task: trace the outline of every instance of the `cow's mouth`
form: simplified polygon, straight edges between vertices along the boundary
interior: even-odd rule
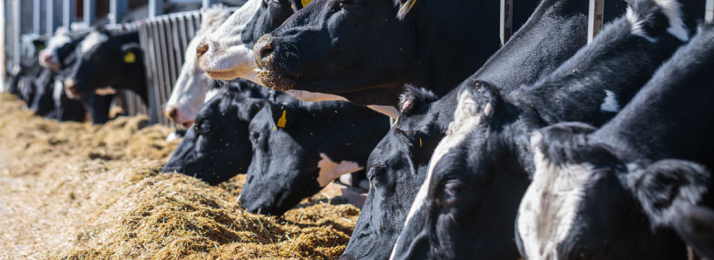
[[[269,70],[260,70],[257,76],[258,80],[262,82],[266,86],[272,89],[280,91],[285,91],[290,90],[294,88],[296,83],[296,77],[287,74],[279,71],[273,70]]]

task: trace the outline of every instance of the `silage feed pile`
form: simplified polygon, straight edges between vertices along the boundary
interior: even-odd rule
[[[147,117],[121,117],[102,126],[74,123],[59,123],[34,116],[22,109],[22,103],[11,96],[0,93],[0,259],[334,259],[343,252],[360,211],[336,195],[335,191],[324,191],[289,212],[282,218],[260,216],[243,212],[236,200],[245,177],[241,175],[219,186],[210,186],[193,178],[177,174],[163,174],[159,171],[179,142],[164,142],[171,129],[159,125],[148,126]]]

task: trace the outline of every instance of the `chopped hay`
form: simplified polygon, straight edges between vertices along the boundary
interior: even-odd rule
[[[236,200],[246,178],[242,175],[218,186],[210,186],[193,178],[177,174],[161,174],[160,170],[180,141],[164,142],[171,129],[161,126],[149,126],[147,117],[120,117],[102,126],[76,123],[61,123],[36,117],[21,109],[23,103],[6,94],[0,94],[0,238],[0,259],[240,259],[335,259],[343,252],[360,211],[328,189],[309,199],[280,218],[250,214],[242,210]]]

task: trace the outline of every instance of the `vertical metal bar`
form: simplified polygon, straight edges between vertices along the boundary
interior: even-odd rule
[[[41,4],[41,0],[33,0],[33,33],[40,35],[42,33],[41,30],[41,8],[42,10]]]
[[[21,50],[21,43],[20,39],[21,31],[21,19],[20,15],[21,11],[21,5],[20,7],[21,1],[19,0],[13,0],[12,3],[13,38],[13,60],[14,66],[20,66]]]
[[[712,23],[714,20],[714,0],[707,0],[706,4],[705,21],[708,23]]]
[[[75,0],[63,0],[63,13],[62,22],[63,26],[69,30],[71,30],[71,24],[76,18],[76,5]]]
[[[216,4],[219,2],[216,0],[202,0],[202,8],[208,8],[212,5]]]
[[[47,5],[46,12],[47,19],[46,22],[47,22],[46,29],[48,35],[52,35],[56,30],[59,26],[60,18],[55,15],[55,11],[56,7],[55,4],[55,0],[46,0]]]
[[[589,7],[588,30],[588,43],[592,42],[593,40],[602,29],[603,27],[604,2],[604,0],[589,0]]]
[[[2,19],[0,19],[0,45],[2,49],[0,52],[0,83],[4,83],[0,87],[5,92],[4,85],[7,68],[6,69],[7,59],[7,51],[6,46],[7,39],[5,23],[6,19],[5,14],[6,14],[5,9],[8,2],[3,0],[0,4],[0,14],[2,14]]]
[[[149,18],[152,18],[163,14],[164,10],[163,6],[164,2],[163,0],[149,0]]]
[[[96,0],[83,0],[83,19],[87,26],[91,26],[96,20]]]
[[[500,38],[503,46],[509,39],[512,35],[512,31],[513,9],[513,0],[500,0]]]
[[[120,24],[122,19],[126,14],[128,11],[128,0],[110,0],[110,12],[109,16],[110,20],[110,24],[115,25]]]

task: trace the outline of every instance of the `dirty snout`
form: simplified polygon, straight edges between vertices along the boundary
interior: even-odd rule
[[[60,65],[52,51],[46,50],[44,50],[40,52],[39,57],[39,63],[44,67],[49,68],[53,70],[59,70],[61,66]]]
[[[280,91],[286,91],[295,88],[296,78],[300,73],[292,73],[285,70],[285,66],[280,65],[284,57],[279,56],[282,46],[275,35],[271,34],[263,35],[254,46],[253,52],[255,53],[255,62],[258,67],[258,73],[257,78],[267,87]],[[298,53],[296,49],[294,53]]]

